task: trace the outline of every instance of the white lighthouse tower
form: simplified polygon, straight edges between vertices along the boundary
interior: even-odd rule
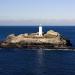
[[[41,38],[42,34],[42,25],[40,23],[39,30],[39,35]]]

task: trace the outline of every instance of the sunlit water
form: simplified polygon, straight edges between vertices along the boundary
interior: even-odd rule
[[[0,75],[75,75],[75,52],[73,51],[49,51],[40,49],[38,50],[33,50],[17,49],[1,49],[0,52]]]

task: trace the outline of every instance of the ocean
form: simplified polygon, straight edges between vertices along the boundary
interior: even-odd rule
[[[29,50],[25,49],[19,49],[15,48],[13,49],[6,48],[8,49],[2,48],[4,49],[0,49],[0,75],[75,75],[75,51],[58,51],[54,50],[52,51],[40,49],[36,50],[35,48],[35,50],[27,49]],[[26,33],[38,32],[38,26],[0,26],[0,40],[4,40],[9,34],[14,34],[16,35]],[[60,34],[68,39],[70,39],[71,43],[72,43],[72,47],[75,47],[75,26],[43,26],[43,31],[46,32],[49,30],[53,30],[59,32]]]

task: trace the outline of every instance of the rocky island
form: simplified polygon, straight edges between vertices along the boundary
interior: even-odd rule
[[[45,48],[49,49],[58,48],[67,48],[71,47],[72,43],[71,45],[70,40],[66,39],[59,33],[54,31],[55,30],[50,30],[44,33],[43,31],[42,33],[42,28],[40,25],[39,30],[39,32],[29,34],[27,33],[18,35],[12,34],[8,35],[5,40],[0,42],[0,47],[3,48],[31,48],[29,49],[38,48],[36,49],[41,48]]]

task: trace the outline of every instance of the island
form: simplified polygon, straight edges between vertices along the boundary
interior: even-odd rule
[[[46,48],[48,49],[63,48],[70,48],[72,45],[70,41],[70,40],[67,39],[58,32],[54,31],[55,30],[50,30],[46,32],[44,32],[43,33],[42,28],[43,27],[39,26],[39,32],[34,33],[30,33],[29,35],[29,33],[19,34],[20,35],[11,34],[6,37],[5,40],[1,41],[0,44],[0,48],[26,48],[35,49],[44,48],[42,49]]]

